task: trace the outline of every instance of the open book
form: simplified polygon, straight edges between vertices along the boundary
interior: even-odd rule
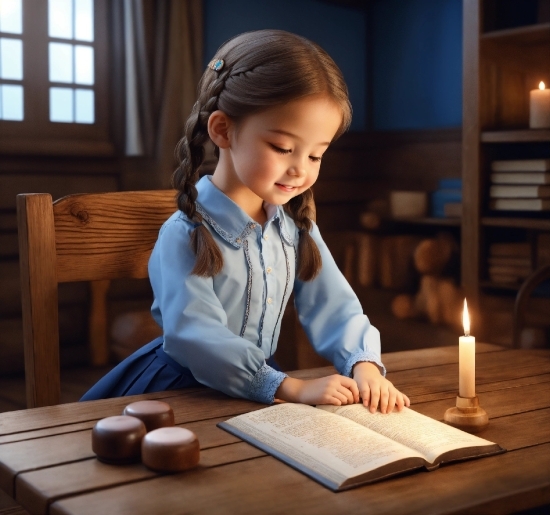
[[[408,409],[390,414],[372,413],[361,404],[342,406],[322,406],[314,407],[302,404],[284,403],[238,416],[218,424],[222,428],[283,461],[333,490],[342,490],[422,467],[431,470],[437,468],[441,463],[478,457],[505,452],[499,445],[469,434]]]

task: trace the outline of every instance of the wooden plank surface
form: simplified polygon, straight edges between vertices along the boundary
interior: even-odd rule
[[[237,414],[264,407],[257,403],[229,398],[217,392],[202,388],[146,395],[137,398],[163,398],[174,407],[177,423],[195,431],[201,444],[201,464],[194,471],[173,475],[157,474],[138,464],[127,467],[106,466],[96,460],[91,450],[91,428],[97,419],[120,413],[123,407],[136,398],[112,399],[0,414],[0,485],[33,513],[180,513],[183,505],[188,512],[247,513],[262,511],[313,513],[462,513],[494,511],[508,513],[550,502],[550,351],[504,350],[500,347],[480,346],[477,359],[478,392],[481,404],[489,413],[490,425],[480,436],[499,443],[510,451],[504,455],[445,466],[432,473],[418,472],[350,491],[335,494],[287,466],[216,427],[216,423]],[[445,409],[454,405],[458,380],[457,354],[455,346],[384,355],[391,381],[410,391],[414,409],[441,421]],[[292,373],[302,377],[317,377],[332,372],[329,367]]]
[[[50,428],[60,427],[66,424],[74,424],[91,420],[97,420],[104,417],[119,414],[126,404],[143,397],[139,396],[130,396],[125,398],[96,401],[92,415],[86,403],[75,403],[25,410],[8,412],[0,414],[0,443],[4,442],[7,435],[16,435],[20,433]],[[412,370],[411,375],[420,367],[426,367],[456,363],[458,359],[458,345],[454,347],[447,347],[424,349],[416,351],[405,351],[383,354],[382,359],[391,375],[391,379],[394,380],[393,372],[404,370]],[[318,368],[295,371],[288,373],[294,377],[304,379],[315,378],[336,372],[332,367]],[[175,397],[181,394],[185,396],[194,396],[195,392],[202,389],[188,389],[180,392],[175,391],[150,394],[146,394],[143,398]],[[504,347],[479,342],[476,346],[476,352],[481,355],[490,352],[504,351]],[[224,396],[215,392],[209,391],[207,395],[222,400]],[[455,383],[455,390],[459,381],[456,374]],[[241,401],[251,406],[255,404],[247,401]],[[408,381],[410,376],[404,376],[403,381]],[[47,434],[55,434],[55,431]]]
[[[54,502],[51,511],[53,515],[112,513],[135,515],[157,513],[165,515],[180,514],[183,507],[187,513],[291,513],[310,514],[359,513],[364,514],[457,513],[476,507],[479,513],[486,513],[481,506],[500,498],[503,513],[510,513],[517,507],[531,507],[533,499],[524,493],[531,490],[537,501],[549,502],[548,475],[550,464],[550,444],[537,446],[535,453],[532,449],[524,449],[488,458],[445,466],[433,472],[420,472],[336,494],[275,459],[269,456],[200,471],[160,477],[151,480],[110,489],[108,494],[100,491]],[[506,504],[510,499],[514,500],[514,505]]]

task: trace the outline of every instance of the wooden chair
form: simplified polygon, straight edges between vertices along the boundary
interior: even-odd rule
[[[541,266],[537,269],[528,277],[525,280],[520,288],[516,297],[514,308],[514,322],[513,345],[516,348],[521,347],[521,333],[525,323],[528,301],[531,295],[538,285],[539,285],[550,278],[550,264]]]
[[[176,209],[174,190],[160,191],[123,192],[71,195],[53,202],[50,194],[21,194],[17,196],[17,203],[22,299],[23,330],[27,407],[35,407],[59,404],[60,398],[60,370],[58,314],[58,283],[91,280],[93,312],[98,313],[107,309],[96,304],[104,301],[108,280],[124,278],[148,278],[148,260],[162,224]],[[105,320],[90,321],[92,340],[95,332],[106,339],[107,330]]]

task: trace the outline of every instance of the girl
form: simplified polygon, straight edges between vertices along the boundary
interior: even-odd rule
[[[201,79],[198,96],[177,149],[181,163],[173,177],[179,210],[163,225],[148,265],[154,297],[152,315],[163,330],[163,336],[146,345],[116,367],[81,399],[87,400],[195,386],[202,384],[234,396],[271,404],[276,399],[293,402],[342,405],[361,401],[374,412],[379,405],[383,414],[410,404],[408,399],[387,380],[380,358],[380,333],[370,324],[349,284],[344,279],[311,219],[312,187],[318,176],[321,159],[329,144],[350,126],[351,108],[342,74],[330,57],[315,44],[299,36],[274,29],[241,34],[222,45]],[[333,362],[340,374],[309,381],[293,379],[268,364],[276,349],[282,315],[292,291],[301,323],[317,352]],[[212,176],[198,177],[208,139],[214,143],[219,160]]]

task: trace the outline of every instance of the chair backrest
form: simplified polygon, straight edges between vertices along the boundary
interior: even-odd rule
[[[528,277],[525,280],[521,286],[516,297],[514,308],[513,346],[516,348],[521,348],[521,334],[525,321],[529,298],[536,288],[542,283],[550,279],[550,263],[539,267]]]
[[[58,309],[58,283],[78,281],[96,281],[123,278],[148,278],[148,260],[162,224],[176,209],[174,190],[158,191],[122,192],[70,195],[53,202],[50,194],[21,194],[17,196],[17,202],[22,298],[23,329],[27,407],[34,407],[58,404],[60,399],[60,375]]]

